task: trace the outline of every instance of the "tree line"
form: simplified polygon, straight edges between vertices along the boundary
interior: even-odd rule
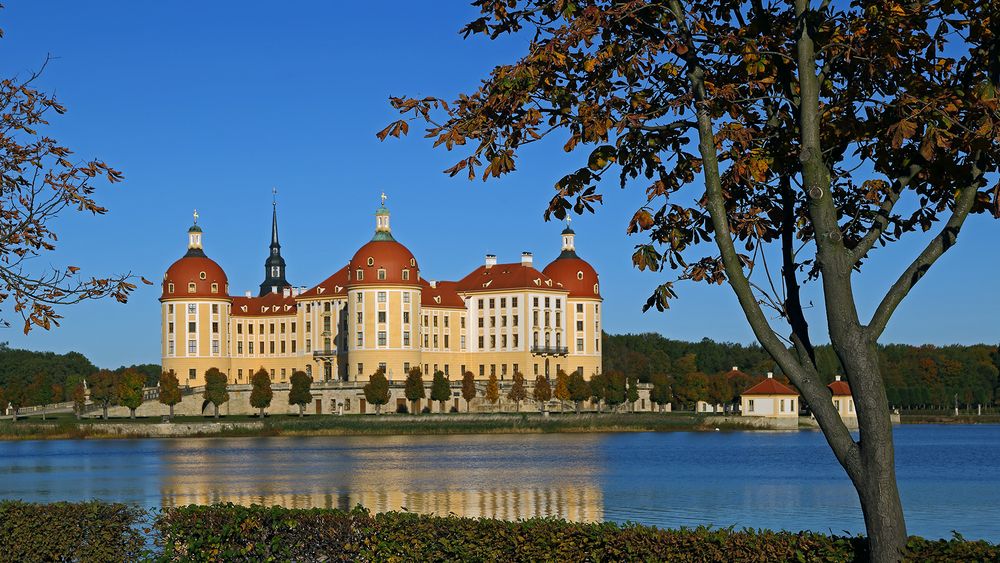
[[[784,379],[781,371],[763,348],[756,344],[721,343],[706,339],[696,342],[672,340],[655,333],[603,335],[603,360],[606,371],[621,371],[656,386],[657,380],[666,381],[674,403],[684,405],[702,400],[723,405],[771,372]],[[1000,347],[986,344],[937,346],[927,345],[888,344],[877,347],[889,405],[904,408],[944,408],[955,404],[956,398],[961,405],[997,405],[1000,400]],[[817,371],[827,384],[845,372],[831,345],[815,346]]]

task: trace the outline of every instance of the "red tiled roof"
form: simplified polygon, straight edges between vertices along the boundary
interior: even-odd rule
[[[828,385],[834,396],[850,396],[852,395],[849,384],[844,381],[834,381]]]
[[[346,293],[348,266],[345,266],[314,287],[300,294],[298,298],[332,297],[343,296],[347,294]]]
[[[412,253],[405,246],[394,240],[373,240],[362,246],[354,255],[349,263],[349,285],[374,285],[378,286],[389,285],[417,285],[419,268]],[[378,279],[378,272],[381,268],[385,270],[385,279]],[[357,270],[364,272],[361,280],[357,279]],[[403,271],[407,272],[408,279],[403,280]]]
[[[600,299],[598,279],[598,275],[592,266],[584,260],[578,257],[558,258],[545,267],[543,273],[562,284],[563,288],[569,290],[569,297],[594,298]]]
[[[205,298],[227,299],[228,283],[227,276],[221,267],[213,260],[204,256],[185,256],[174,262],[167,270],[162,283],[162,290],[161,299],[175,299],[196,297]],[[189,283],[195,283],[195,291],[189,292]],[[211,292],[212,284],[216,284],[216,292]],[[170,284],[173,284],[173,292],[170,291]]]
[[[773,378],[767,378],[743,392],[742,395],[798,395],[798,392]]]
[[[232,303],[231,316],[236,317],[259,316],[292,316],[296,314],[295,298],[290,295],[286,297],[280,293],[271,293],[261,297],[254,297],[236,296],[232,297]]]
[[[467,292],[493,291],[511,289],[525,289],[567,291],[561,284],[531,266],[526,266],[520,263],[510,263],[506,264],[499,264],[489,267],[482,265],[456,283],[456,291]]]
[[[465,309],[465,302],[458,294],[456,288],[458,282],[450,281],[440,281],[435,283],[436,287],[431,287],[431,284],[421,278],[421,306],[435,308],[456,308]]]

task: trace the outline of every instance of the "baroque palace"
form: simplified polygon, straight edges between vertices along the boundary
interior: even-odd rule
[[[203,386],[205,371],[214,366],[227,374],[230,384],[246,384],[260,367],[269,371],[275,383],[286,383],[295,369],[305,371],[316,381],[367,382],[371,374],[382,367],[391,382],[401,382],[412,367],[420,367],[426,376],[440,370],[455,380],[468,370],[483,381],[493,374],[506,381],[518,370],[530,381],[541,373],[553,379],[558,371],[580,371],[586,378],[601,371],[601,301],[597,271],[576,253],[574,231],[568,226],[562,231],[560,254],[541,270],[535,268],[532,253],[524,252],[517,263],[498,263],[496,255],[487,254],[484,262],[458,281],[427,281],[414,255],[393,236],[384,194],[375,213],[375,235],[328,278],[309,288],[289,284],[279,242],[276,204],[273,208],[271,240],[259,293],[232,296],[224,268],[206,255],[197,214],[188,234],[188,252],[169,267],[162,282],[162,367],[177,373],[182,385]]]

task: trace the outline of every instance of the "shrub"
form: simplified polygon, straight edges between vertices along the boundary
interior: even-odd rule
[[[71,561],[104,562],[137,561],[144,555],[144,539],[141,526],[147,514],[140,509],[121,504],[100,502],[37,504],[18,501],[0,501],[0,557],[5,561]]]

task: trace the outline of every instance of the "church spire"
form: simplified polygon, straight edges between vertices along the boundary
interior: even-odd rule
[[[272,188],[272,226],[271,241],[269,247],[269,254],[265,262],[265,275],[264,280],[260,286],[260,291],[259,295],[263,296],[273,292],[280,292],[285,288],[290,286],[285,277],[285,270],[286,264],[280,253],[280,245],[278,237],[278,229],[276,205],[276,196],[277,190]]]

